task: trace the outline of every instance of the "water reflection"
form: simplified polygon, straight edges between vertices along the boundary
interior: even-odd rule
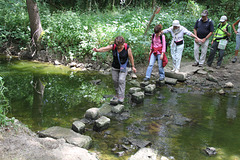
[[[120,120],[115,117],[111,117],[111,124],[109,130],[98,133],[90,131],[86,133],[94,139],[94,145],[92,149],[100,152],[105,155],[112,156],[111,160],[118,159],[111,150],[116,144],[121,143],[122,138],[133,138],[147,140],[152,142],[152,147],[156,149],[164,156],[173,156],[177,159],[192,159],[196,160],[209,159],[199,151],[205,147],[212,146],[218,148],[221,152],[221,156],[227,159],[233,155],[238,155],[240,142],[238,135],[240,131],[240,118],[237,116],[239,104],[239,95],[235,96],[230,95],[222,96],[209,93],[199,94],[192,92],[184,86],[178,90],[173,91],[170,87],[166,86],[158,89],[156,95],[145,97],[144,103],[133,107],[128,104],[125,104],[130,115],[128,119]],[[90,72],[73,72],[61,67],[49,66],[22,61],[17,63],[12,62],[8,63],[6,62],[0,63],[0,70],[4,77],[5,83],[9,90],[8,96],[12,109],[10,116],[14,116],[27,125],[34,131],[41,130],[56,125],[70,128],[74,119],[82,118],[87,109],[93,107],[100,107],[104,95],[112,95],[114,92],[111,81],[111,77]],[[181,126],[174,124],[174,117],[176,115],[192,119],[191,123],[186,124]],[[96,86],[90,83],[93,80],[97,80],[101,79],[101,84]],[[219,159],[219,157],[211,157],[211,159]]]
[[[229,119],[234,119],[238,116],[237,115],[239,104],[239,96],[230,96],[226,99],[228,99],[227,104],[227,110],[226,117]]]
[[[33,97],[32,114],[32,118],[36,126],[40,127],[42,126],[43,114],[43,98],[44,94],[45,86],[43,83],[43,81],[40,76],[35,75],[34,74],[32,83],[33,95],[34,93]]]

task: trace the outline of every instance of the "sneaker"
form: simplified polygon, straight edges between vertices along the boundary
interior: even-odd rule
[[[121,104],[124,102],[124,98],[120,97],[119,99],[118,97],[118,103]]]
[[[151,79],[146,77],[142,80],[147,81],[149,81]]]
[[[237,59],[236,57],[232,59],[232,63],[234,63],[238,60]]]
[[[220,69],[220,66],[216,66],[216,69]]]
[[[175,73],[179,73],[179,69],[177,69],[176,68]]]
[[[191,66],[198,66],[199,64],[200,63],[196,62]]]
[[[172,69],[171,72],[175,72],[175,69]]]
[[[203,64],[199,64],[198,67],[203,67]]]

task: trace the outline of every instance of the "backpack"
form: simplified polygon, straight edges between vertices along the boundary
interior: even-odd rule
[[[165,53],[162,60],[162,66],[165,67],[167,64],[168,63],[168,60],[166,54]],[[155,33],[152,35],[152,44],[153,44],[153,39],[155,35]],[[162,34],[160,35],[160,39],[162,43]],[[167,52],[167,43],[166,43],[166,52]],[[150,60],[150,57],[149,57],[149,60]],[[151,56],[151,55],[150,55]]]
[[[124,43],[124,47],[126,51],[127,49],[127,43]],[[114,51],[116,49],[116,45],[115,43],[112,50]]]
[[[128,62],[128,57],[125,63],[123,64],[121,64],[120,59],[118,51],[117,53],[118,61],[120,65],[120,72],[126,73],[125,72],[128,70],[126,69]],[[127,52],[127,43],[124,43],[124,47]],[[112,50],[114,51],[116,49],[116,45],[115,43]]]

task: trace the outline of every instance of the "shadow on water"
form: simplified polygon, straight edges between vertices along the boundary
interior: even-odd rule
[[[151,147],[157,149],[160,154],[168,157],[172,156],[178,159],[190,160],[217,159],[240,159],[239,152],[240,140],[238,136],[240,129],[239,106],[240,108],[239,94],[222,96],[213,94],[208,92],[202,93],[195,92],[191,87],[181,85],[174,88],[167,85],[158,89],[154,95],[145,97],[143,104],[132,106],[126,100],[125,105],[126,109],[125,116],[117,115],[109,115],[111,122],[110,128],[101,132],[93,132],[90,125],[85,134],[93,137],[93,146],[91,150],[100,152],[103,160],[126,159],[138,149],[132,147],[126,139],[135,139],[152,143]],[[102,75],[96,72],[84,72],[72,71],[67,67],[23,61],[7,61],[3,57],[0,61],[0,75],[4,78],[5,84],[8,89],[7,96],[10,102],[11,110],[8,116],[15,117],[27,125],[34,131],[42,130],[54,126],[60,126],[70,128],[73,121],[82,117],[87,109],[93,107],[100,107],[102,103],[108,102],[111,97],[105,95],[113,95],[114,92],[110,75]],[[209,157],[201,150],[210,146],[215,147],[218,152],[217,156]],[[95,80],[101,80],[101,84],[97,85],[92,83]],[[116,156],[121,153],[125,156],[120,157]],[[128,89],[131,84],[127,84]]]

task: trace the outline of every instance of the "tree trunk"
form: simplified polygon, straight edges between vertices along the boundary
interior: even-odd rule
[[[112,10],[113,10],[115,2],[115,0],[112,0]]]
[[[27,7],[28,11],[30,24],[31,32],[31,37],[34,43],[36,44],[38,41],[43,31],[41,24],[39,13],[38,6],[37,8],[37,3],[33,0],[26,0]]]
[[[154,10],[155,6],[155,2],[156,4],[155,0],[152,0],[152,10]]]

